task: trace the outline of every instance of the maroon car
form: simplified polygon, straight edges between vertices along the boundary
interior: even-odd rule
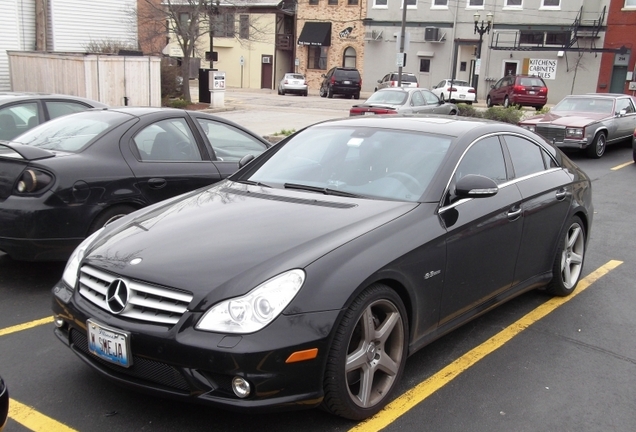
[[[487,106],[491,107],[494,105],[503,105],[504,107],[515,106],[519,108],[522,106],[533,106],[537,111],[542,109],[547,102],[548,89],[543,79],[537,76],[521,75],[510,75],[501,79],[492,85],[487,97]]]

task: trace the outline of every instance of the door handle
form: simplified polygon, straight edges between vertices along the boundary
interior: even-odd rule
[[[512,221],[517,220],[520,216],[522,212],[522,210],[520,206],[514,206],[508,211],[507,216],[510,221]]]
[[[160,189],[166,186],[167,182],[166,179],[162,178],[152,178],[148,180],[148,184],[150,188],[155,189]]]
[[[562,201],[567,195],[567,190],[565,189],[561,189],[557,190],[555,195],[557,200]]]

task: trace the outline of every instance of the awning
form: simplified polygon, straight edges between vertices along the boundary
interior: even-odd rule
[[[418,51],[417,54],[418,57],[434,57],[434,54],[436,54],[432,51]]]
[[[323,46],[330,46],[331,38],[331,22],[306,22],[298,39],[298,45]]]

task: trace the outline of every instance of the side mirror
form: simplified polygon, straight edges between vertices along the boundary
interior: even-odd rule
[[[492,179],[482,175],[468,174],[457,181],[455,189],[455,195],[459,198],[482,198],[494,196],[498,193],[498,186]]]
[[[255,156],[252,154],[247,154],[240,159],[238,164],[239,166],[239,168],[241,168],[246,165],[254,159],[255,159]]]
[[[618,114],[620,115],[618,116],[622,116],[621,117],[626,115],[627,114],[627,110],[625,109],[621,109]]]
[[[380,83],[383,81],[380,79],[378,79],[377,82]]]
[[[327,76],[325,74],[321,74],[321,77],[324,78]]]
[[[495,85],[490,85],[490,88],[493,89],[495,88]]]

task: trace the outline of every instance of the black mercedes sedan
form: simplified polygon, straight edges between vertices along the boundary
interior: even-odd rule
[[[518,126],[445,116],[385,116],[351,118],[320,123],[299,131],[219,183],[140,210],[97,231],[74,251],[59,282],[53,288],[55,335],[96,372],[126,386],[159,395],[247,411],[318,407],[349,419],[364,419],[379,411],[392,397],[408,356],[444,334],[527,290],[540,289],[558,297],[573,293],[581,276],[593,213],[590,178],[556,148]]]
[[[270,146],[264,139],[231,122],[205,113],[165,108],[115,108],[90,110],[61,117],[29,130],[10,142],[0,140],[0,249],[16,260],[66,260],[77,245],[90,234],[110,222],[145,206],[219,181],[237,170],[239,160],[246,155],[258,156]]]

